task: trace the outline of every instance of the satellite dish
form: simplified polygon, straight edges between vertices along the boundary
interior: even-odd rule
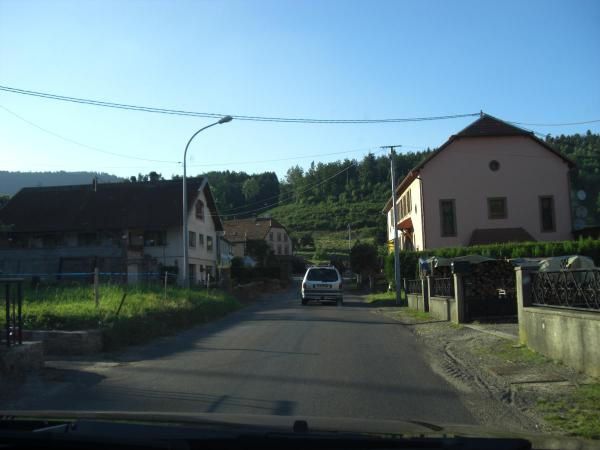
[[[578,206],[575,211],[576,218],[577,217],[583,219],[587,217],[588,213],[588,209],[584,206]]]
[[[580,201],[584,201],[586,199],[587,195],[585,191],[584,190],[580,190],[578,191],[577,192],[577,197]]]
[[[574,225],[574,229],[576,230],[580,230],[584,228],[585,226],[585,222],[583,219],[579,218],[575,220]]]

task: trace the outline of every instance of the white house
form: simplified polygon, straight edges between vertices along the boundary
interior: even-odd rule
[[[129,281],[154,274],[163,269],[178,273],[180,278],[183,258],[182,219],[182,181],[160,181],[159,182],[115,183],[68,186],[23,188],[0,211],[0,221],[6,230],[0,235],[0,271],[7,273],[26,273],[54,277],[66,272],[90,272],[96,267],[106,274],[126,274]],[[187,181],[188,198],[189,260],[189,272],[192,283],[200,283],[210,276],[215,279],[218,256],[217,236],[223,229],[209,185],[205,178],[194,178]]]
[[[397,226],[401,250],[418,250],[503,242],[568,240],[572,237],[569,172],[574,166],[573,162],[533,134],[483,113],[479,119],[449,139],[409,173],[396,187],[397,211]],[[392,215],[392,201],[390,197],[383,210],[387,215],[388,244],[393,248],[394,226]]]

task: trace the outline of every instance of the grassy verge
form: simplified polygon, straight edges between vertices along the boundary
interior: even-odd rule
[[[241,307],[240,303],[233,297],[220,291],[198,291],[169,287],[165,300],[162,288],[142,287],[129,288],[113,285],[105,285],[100,288],[99,308],[95,306],[91,287],[44,287],[37,290],[25,290],[23,304],[23,316],[24,328],[31,329],[77,330],[98,328],[105,329],[106,348],[143,342],[153,337],[173,333],[185,328],[219,318]],[[126,289],[127,294],[118,315],[116,314]],[[3,325],[3,317],[0,324]]]
[[[505,362],[517,364],[544,364],[551,361],[542,355],[531,350],[524,346],[519,345],[516,341],[503,340],[502,342],[495,344],[492,349],[488,346],[481,346],[474,349],[475,353],[481,355],[490,355]]]
[[[367,303],[379,306],[396,306],[396,295],[395,291],[387,291],[385,292],[368,294],[366,299]],[[402,301],[406,301],[406,296],[404,292],[401,292],[401,297]]]
[[[539,409],[543,414],[545,420],[554,426],[570,434],[590,439],[600,439],[600,383],[578,386],[571,395],[566,395],[559,398],[549,397],[540,400],[537,405]]]

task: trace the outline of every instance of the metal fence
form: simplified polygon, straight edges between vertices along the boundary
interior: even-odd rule
[[[538,272],[532,274],[532,304],[535,306],[546,306],[550,307],[574,309],[600,312],[600,269],[581,269],[579,270],[566,270],[560,271]]]
[[[413,280],[406,280],[406,293],[411,294],[422,294],[422,281],[419,279],[415,279]]]
[[[23,294],[22,289],[22,279],[14,278],[0,278],[0,287],[4,290],[5,304],[5,344],[9,347],[16,344],[22,344],[22,298]]]
[[[438,297],[454,297],[454,278],[431,278],[431,295]]]

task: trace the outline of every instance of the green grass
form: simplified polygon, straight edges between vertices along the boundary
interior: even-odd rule
[[[187,290],[175,287],[168,287],[166,300],[162,288],[144,287],[128,287],[125,300],[118,316],[116,314],[125,291],[123,286],[111,285],[102,285],[100,289],[99,307],[95,307],[92,286],[62,287],[48,286],[37,289],[26,289],[24,293],[23,306],[23,325],[25,329],[66,330],[76,330],[100,328],[104,329],[107,347],[139,343],[156,336],[170,334],[193,325],[213,320],[241,307],[240,303],[234,298],[219,291],[204,291]],[[0,317],[0,326],[4,325],[4,317]]]
[[[507,362],[519,364],[544,364],[551,361],[542,355],[531,350],[524,346],[518,345],[516,341],[503,340],[501,342],[494,344],[493,348],[486,346],[475,347],[475,352],[482,355],[492,355],[497,358]]]
[[[600,439],[600,383],[578,386],[573,393],[569,395],[563,395],[558,398],[552,397],[541,399],[538,403],[537,407],[544,415],[545,420],[554,426],[570,434],[590,439]]]
[[[396,306],[396,295],[395,291],[387,291],[385,292],[368,294],[366,298],[367,303],[374,304],[378,306]],[[406,296],[404,292],[401,292],[401,300],[406,300]]]

